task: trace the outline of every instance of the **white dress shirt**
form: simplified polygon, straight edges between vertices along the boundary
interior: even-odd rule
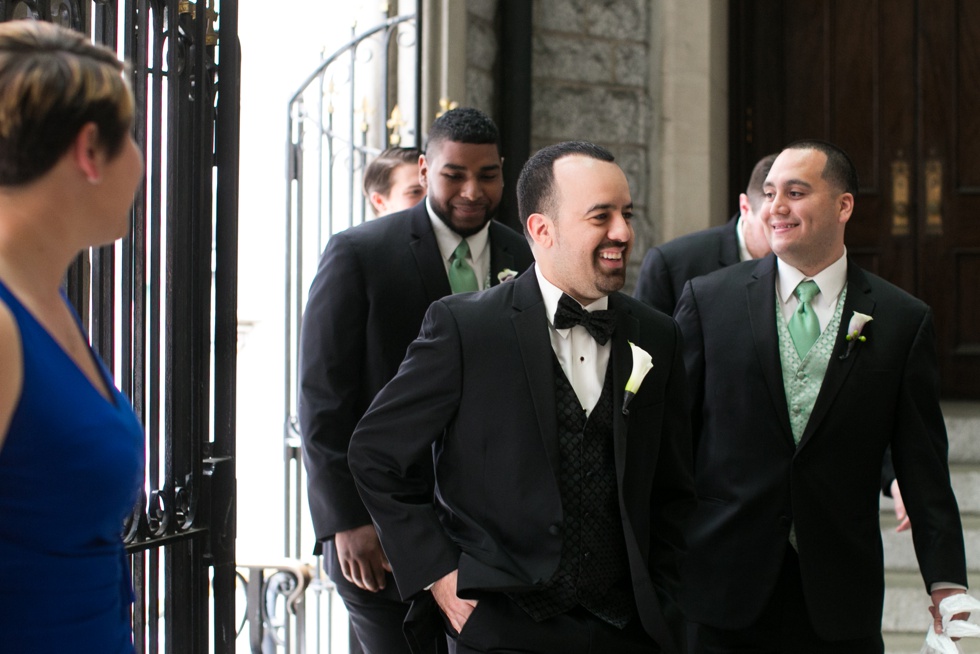
[[[572,386],[583,409],[588,416],[597,403],[601,394],[609,361],[611,349],[611,340],[604,345],[599,345],[584,327],[580,325],[564,329],[557,329],[554,325],[554,316],[563,291],[555,286],[544,277],[536,264],[535,271],[544,302],[547,315],[551,343],[562,369]],[[608,297],[604,297],[582,308],[588,312],[608,309]]]
[[[477,233],[466,238],[470,250],[467,263],[473,268],[480,291],[489,286],[490,252],[488,247],[489,235],[489,222]],[[433,211],[428,197],[425,198],[426,208],[434,231],[438,246],[447,275],[453,254],[463,239],[460,235],[450,229]]]

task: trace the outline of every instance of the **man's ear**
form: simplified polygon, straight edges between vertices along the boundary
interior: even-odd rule
[[[746,193],[741,193],[739,196],[739,210],[741,216],[746,216],[752,210],[750,202],[748,197]]]
[[[73,161],[80,171],[91,184],[99,184],[102,180],[102,169],[104,161],[104,154],[99,138],[98,128],[94,123],[88,122],[79,131],[70,147],[70,153]]]
[[[428,188],[428,176],[429,170],[428,163],[426,159],[426,155],[422,154],[419,158],[419,180],[421,185],[426,189]]]
[[[527,229],[533,243],[541,247],[550,248],[554,241],[553,229],[554,229],[553,221],[546,215],[539,213],[532,213],[527,220]]]
[[[839,203],[839,222],[846,223],[850,218],[852,214],[854,206],[854,197],[852,193],[846,192],[840,196]]]
[[[381,215],[385,210],[385,199],[383,195],[377,191],[372,191],[369,196],[369,200],[375,211],[375,215]]]

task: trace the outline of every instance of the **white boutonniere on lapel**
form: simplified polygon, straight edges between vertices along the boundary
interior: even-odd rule
[[[632,399],[638,391],[646,375],[653,368],[652,356],[642,348],[628,341],[630,347],[632,358],[632,372],[626,384],[622,410],[624,416],[629,416],[628,406]]]
[[[858,343],[862,343],[867,341],[867,337],[862,333],[866,325],[874,319],[870,315],[854,311],[848,326],[845,338],[847,342],[847,350],[839,357],[841,361],[847,358]]]
[[[517,272],[509,268],[505,268],[498,273],[497,278],[499,283],[504,283],[510,281],[514,279],[518,276]]]

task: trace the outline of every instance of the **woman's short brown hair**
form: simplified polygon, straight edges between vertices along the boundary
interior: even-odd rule
[[[29,183],[47,173],[68,149],[82,127],[90,121],[97,126],[100,144],[111,159],[119,152],[132,125],[134,113],[134,100],[124,73],[125,67],[112,50],[94,44],[80,33],[46,22],[30,20],[18,20],[0,23],[0,185],[11,186]]]

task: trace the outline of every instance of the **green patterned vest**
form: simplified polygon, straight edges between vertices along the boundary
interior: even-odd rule
[[[779,334],[779,358],[783,371],[783,387],[786,391],[786,406],[789,410],[789,423],[793,431],[793,440],[798,446],[817,400],[834,348],[840,326],[840,317],[844,307],[844,301],[847,297],[847,285],[845,284],[833,316],[805,357],[801,360],[789,332],[786,321],[779,306],[779,298],[776,298],[776,330]],[[789,540],[795,550],[799,550],[796,541],[796,525],[790,525]]]
[[[799,445],[823,382],[836,341],[847,292],[846,284],[841,293],[833,316],[805,357],[801,359],[793,343],[786,321],[783,317],[778,297],[776,301],[776,317],[783,382],[794,442]],[[795,525],[791,525],[789,540],[793,547],[798,550],[795,529]]]
[[[783,317],[777,297],[776,314],[780,356],[783,380],[794,441],[799,444],[820,390],[838,334],[844,302],[846,298],[847,288],[845,284],[831,320],[805,357],[801,360],[797,352],[788,329],[787,322]]]

